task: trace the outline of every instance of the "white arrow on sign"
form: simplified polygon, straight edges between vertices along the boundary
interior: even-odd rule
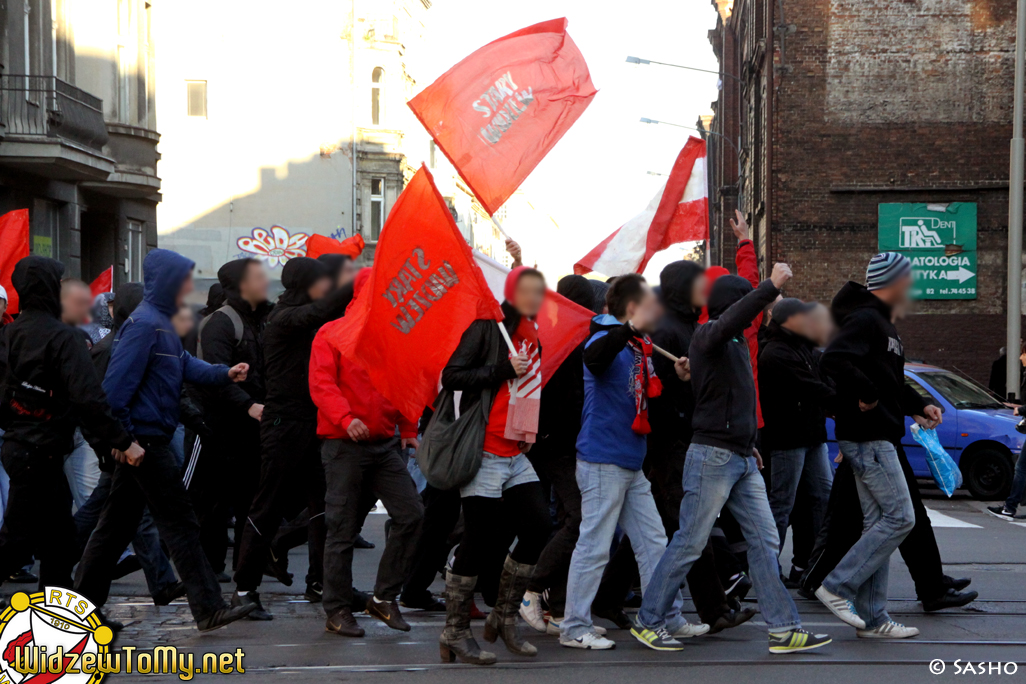
[[[957,271],[946,271],[945,274],[946,279],[951,280],[957,280],[960,284],[971,278],[975,277],[975,273],[965,268],[960,266]]]

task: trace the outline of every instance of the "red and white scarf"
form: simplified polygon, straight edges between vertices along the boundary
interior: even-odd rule
[[[636,410],[636,415],[632,425],[632,429],[636,434],[646,435],[652,432],[648,417],[648,400],[661,395],[662,389],[661,381],[655,373],[652,361],[653,346],[651,340],[646,334],[641,337],[631,337],[629,344],[634,354],[634,360],[633,375],[631,379],[631,388],[635,396]]]
[[[528,355],[529,367],[524,375],[508,383],[510,398],[504,435],[506,439],[519,442],[535,443],[538,430],[542,381],[540,353],[538,339],[538,327],[536,322],[522,316],[515,335],[521,340],[518,354]]]

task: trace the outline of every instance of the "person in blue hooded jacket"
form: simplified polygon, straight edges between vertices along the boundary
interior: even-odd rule
[[[121,452],[115,452],[117,463],[109,495],[80,563],[76,579],[76,589],[102,607],[109,594],[112,573],[122,551],[132,540],[146,505],[150,509],[185,586],[191,610],[201,632],[217,628],[247,615],[253,606],[228,607],[221,595],[219,584],[200,543],[200,527],[169,444],[179,421],[179,407],[183,380],[199,385],[217,386],[245,380],[248,370],[247,363],[231,367],[207,364],[186,352],[170,321],[193,288],[191,260],[168,250],[154,249],[144,258],[144,298],[121,328],[114,343],[103,386],[113,413],[146,452],[142,457],[133,458]]]

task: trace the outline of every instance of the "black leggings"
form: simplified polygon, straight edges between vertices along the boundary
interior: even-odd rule
[[[490,559],[500,555],[506,550],[498,548],[508,536],[499,533],[508,523],[517,537],[516,546],[510,554],[515,562],[527,565],[535,565],[549,537],[551,524],[545,492],[540,482],[531,482],[512,487],[504,491],[501,499],[476,496],[464,497],[462,501],[465,529],[453,565],[454,574],[464,576],[478,576],[483,568],[491,567]]]

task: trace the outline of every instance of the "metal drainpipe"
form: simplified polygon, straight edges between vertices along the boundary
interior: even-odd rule
[[[1007,288],[1006,385],[1006,392],[1009,399],[1019,397],[1020,381],[1020,365],[1017,352],[1020,348],[1021,326],[1023,217],[1024,164],[1023,114],[1026,59],[1026,0],[1017,0],[1016,42],[1014,86],[1013,135],[1010,146],[1009,218],[1008,225]]]
[[[767,18],[765,22],[767,46],[764,69],[767,81],[765,114],[766,122],[764,127],[766,172],[763,176],[765,184],[765,243],[764,247],[765,257],[765,267],[768,272],[772,265],[771,234],[771,226],[773,191],[773,109],[775,77],[773,58],[774,49],[773,12],[773,0],[766,0]]]
[[[357,219],[357,190],[358,186],[357,177],[357,108],[356,103],[357,99],[356,66],[356,0],[352,0],[351,5],[352,15],[351,19],[350,42],[351,101],[351,165],[352,186],[351,190],[352,198],[351,206],[352,228],[350,237],[356,236],[358,230]]]

